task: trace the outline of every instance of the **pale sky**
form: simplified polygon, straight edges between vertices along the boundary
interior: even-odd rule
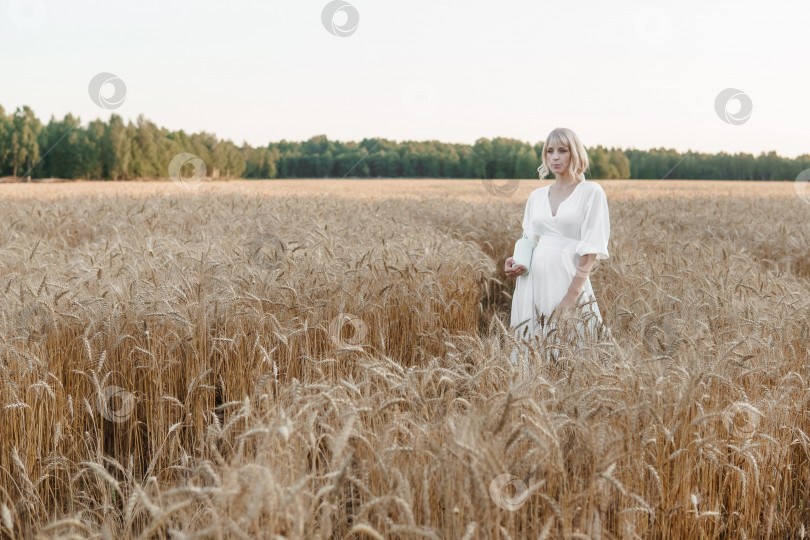
[[[157,125],[190,133],[204,130],[239,144],[262,145],[283,139],[302,141],[320,133],[342,142],[376,136],[397,140],[432,140],[471,144],[478,138],[510,137],[534,143],[544,140],[551,128],[573,128],[585,145],[645,149],[661,147],[708,152],[776,152],[789,158],[810,151],[809,1],[683,0],[676,3],[636,0],[594,1],[353,0],[332,19],[339,27],[349,21],[348,9],[355,8],[360,23],[343,37],[329,33],[321,19],[328,0],[255,1],[97,0],[0,0],[0,103],[8,112],[28,104],[43,122],[72,112],[86,125],[93,118],[108,119],[112,112],[133,120],[141,113]],[[90,80],[103,71],[117,76],[127,86],[123,102],[113,110],[94,104],[88,90]],[[723,121],[714,106],[717,96],[730,87],[750,98],[750,117]],[[724,110],[734,116],[742,102],[732,99]],[[101,96],[110,97],[114,87],[105,84]]]

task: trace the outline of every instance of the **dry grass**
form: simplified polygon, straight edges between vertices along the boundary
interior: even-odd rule
[[[303,181],[294,196],[274,182],[230,182],[185,192],[170,184],[0,185],[0,211],[6,217],[0,247],[0,378],[0,537],[185,538],[803,538],[810,523],[810,284],[808,208],[784,185],[767,185],[761,196],[754,185],[669,199],[643,186],[604,182],[611,206],[611,258],[597,265],[591,279],[613,339],[576,351],[562,343],[567,369],[542,364],[542,343],[534,351],[534,374],[523,378],[509,363],[508,292],[502,265],[517,235],[525,197],[539,182],[522,182],[513,197],[494,197],[478,182],[442,187],[439,181],[393,182],[385,197],[377,184]],[[505,473],[514,483],[496,482]]]
[[[236,193],[252,196],[326,196],[355,199],[374,200],[393,198],[419,199],[446,198],[467,202],[488,203],[498,200],[524,203],[530,192],[537,187],[551,183],[551,180],[494,180],[488,181],[464,179],[345,179],[283,179],[259,181],[253,180],[236,180],[221,182],[206,182],[194,190],[185,190],[173,182],[163,179],[154,179],[124,182],[71,180],[58,183],[0,183],[0,198],[36,198],[45,199],[75,196],[107,196],[150,197],[156,194],[209,193],[227,194]],[[796,198],[793,182],[704,181],[684,180],[608,180],[599,182],[605,189],[610,200],[643,199],[654,197],[676,197],[680,198],[742,196],[754,198],[769,197]],[[495,196],[494,192],[503,193],[501,197]]]

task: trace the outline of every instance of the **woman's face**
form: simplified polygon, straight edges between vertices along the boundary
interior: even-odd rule
[[[549,144],[547,151],[547,163],[552,173],[561,174],[568,170],[571,158],[569,148],[562,145]]]

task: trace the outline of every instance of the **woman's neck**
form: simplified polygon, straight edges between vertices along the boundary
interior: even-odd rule
[[[563,186],[576,186],[579,182],[584,181],[584,178],[578,178],[569,173],[565,175],[556,175],[556,184]]]

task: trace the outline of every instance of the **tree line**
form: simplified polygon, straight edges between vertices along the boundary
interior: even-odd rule
[[[377,178],[406,177],[503,179],[536,177],[544,142],[532,144],[512,138],[478,139],[473,145],[446,143],[438,141],[393,141],[382,138],[368,138],[358,142],[332,141],[322,134],[303,142],[274,141],[264,147],[240,146],[205,132],[189,134],[160,127],[140,115],[133,124],[112,113],[108,122],[97,119],[84,126],[72,113],[44,125],[27,105],[7,114],[0,105],[0,176],[110,180],[170,176],[169,163],[180,153],[193,154],[205,163],[207,176],[214,178],[311,178],[346,177]],[[756,156],[746,153],[729,154],[683,153],[664,148],[647,150],[606,148],[599,145],[586,148],[590,161],[589,178],[769,180],[794,180],[801,171],[810,168],[810,153],[793,159],[779,156],[773,151]]]

